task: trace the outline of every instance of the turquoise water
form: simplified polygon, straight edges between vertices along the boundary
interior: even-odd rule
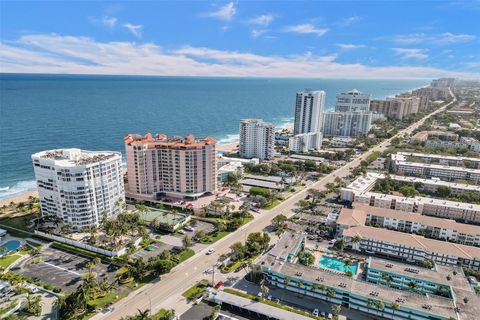
[[[342,272],[351,271],[353,275],[356,275],[358,270],[358,263],[354,262],[351,266],[346,266],[344,262],[342,260],[335,258],[326,256],[322,256],[319,261],[319,265],[324,267]]]
[[[11,251],[16,250],[21,247],[21,242],[16,240],[10,240],[2,245],[1,248],[5,247],[6,248],[7,248],[6,252],[2,253],[0,253],[0,257],[1,256],[5,254],[6,254]]]
[[[0,155],[0,199],[35,187],[33,172],[30,155],[38,151],[55,148],[75,147],[91,150],[108,150],[124,152],[123,136],[129,133],[164,133],[170,135],[185,135],[189,133],[200,136],[209,135],[224,143],[235,142],[238,138],[239,122],[241,118],[258,117],[274,123],[278,128],[291,125],[294,113],[295,93],[305,87],[327,91],[326,108],[333,108],[336,93],[350,90],[354,88],[371,94],[373,98],[382,98],[419,87],[427,85],[429,80],[364,80],[330,79],[242,78],[109,76],[20,74],[0,74]]]

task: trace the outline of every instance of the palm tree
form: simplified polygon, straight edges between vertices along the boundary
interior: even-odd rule
[[[151,315],[150,316],[150,311],[151,310],[147,309],[143,311],[137,308],[138,312],[135,318],[137,320],[148,320],[153,319]]]
[[[327,301],[331,300],[329,299],[335,297],[335,291],[333,289],[329,288],[326,289]]]
[[[372,299],[368,299],[367,302],[367,306],[371,308],[371,307],[375,306],[375,301]]]
[[[262,293],[262,298],[265,298],[267,295],[268,297],[269,289],[265,284],[265,281],[262,281],[260,288]]]
[[[291,279],[290,281],[290,278],[284,278],[284,281],[283,281],[286,286],[290,283]]]
[[[392,303],[391,304],[391,308],[393,312],[393,316],[394,315],[396,314],[394,313],[400,309],[400,307],[399,303],[394,302]]]
[[[414,282],[410,282],[409,281],[408,286],[412,291],[416,291],[415,288],[416,290],[417,284]]]
[[[337,318],[338,318],[338,315],[341,311],[341,305],[333,305],[331,308],[332,311]]]

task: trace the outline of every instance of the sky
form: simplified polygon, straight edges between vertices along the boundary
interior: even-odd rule
[[[446,76],[466,78],[480,78],[480,0],[398,1],[129,1],[2,1],[0,3],[0,72],[17,73],[47,73],[204,76],[351,78],[432,78]]]

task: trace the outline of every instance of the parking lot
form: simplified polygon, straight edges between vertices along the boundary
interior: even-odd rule
[[[24,261],[17,267],[21,274],[62,289],[68,292],[72,291],[81,283],[82,275],[88,272],[86,265],[90,258],[80,256],[58,249],[49,247],[43,250],[38,256],[30,258]],[[101,263],[92,270],[97,274],[99,279],[106,277],[111,281],[114,281],[115,273],[118,270],[117,266]],[[38,261],[37,264],[33,262]]]
[[[157,256],[165,250],[170,250],[175,246],[173,245],[168,244],[161,242],[159,243],[153,243],[148,246],[148,247],[141,249],[130,256],[132,259],[141,258],[145,261],[147,261],[150,257]]]

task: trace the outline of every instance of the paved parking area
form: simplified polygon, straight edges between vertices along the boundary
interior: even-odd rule
[[[170,250],[175,246],[170,244],[169,244],[161,242],[162,243],[153,243],[146,248],[150,248],[154,249],[150,251],[145,248],[141,249],[130,256],[133,259],[139,258],[143,258],[144,261],[147,261],[150,257],[157,256],[165,250]]]
[[[51,247],[45,249],[36,257],[27,259],[18,266],[20,273],[28,277],[36,278],[45,283],[48,283],[56,287],[59,287],[68,292],[72,291],[81,283],[82,275],[88,272],[86,265],[91,259]],[[96,272],[99,279],[106,277],[112,282],[119,267],[102,263],[95,267],[93,271]],[[40,261],[37,263],[31,263],[38,257]]]
[[[197,232],[199,231],[203,231],[206,233],[214,232],[215,228],[214,224],[202,221],[198,221],[197,219],[196,224],[194,227],[195,231],[193,232],[187,232],[187,234],[193,235]]]

